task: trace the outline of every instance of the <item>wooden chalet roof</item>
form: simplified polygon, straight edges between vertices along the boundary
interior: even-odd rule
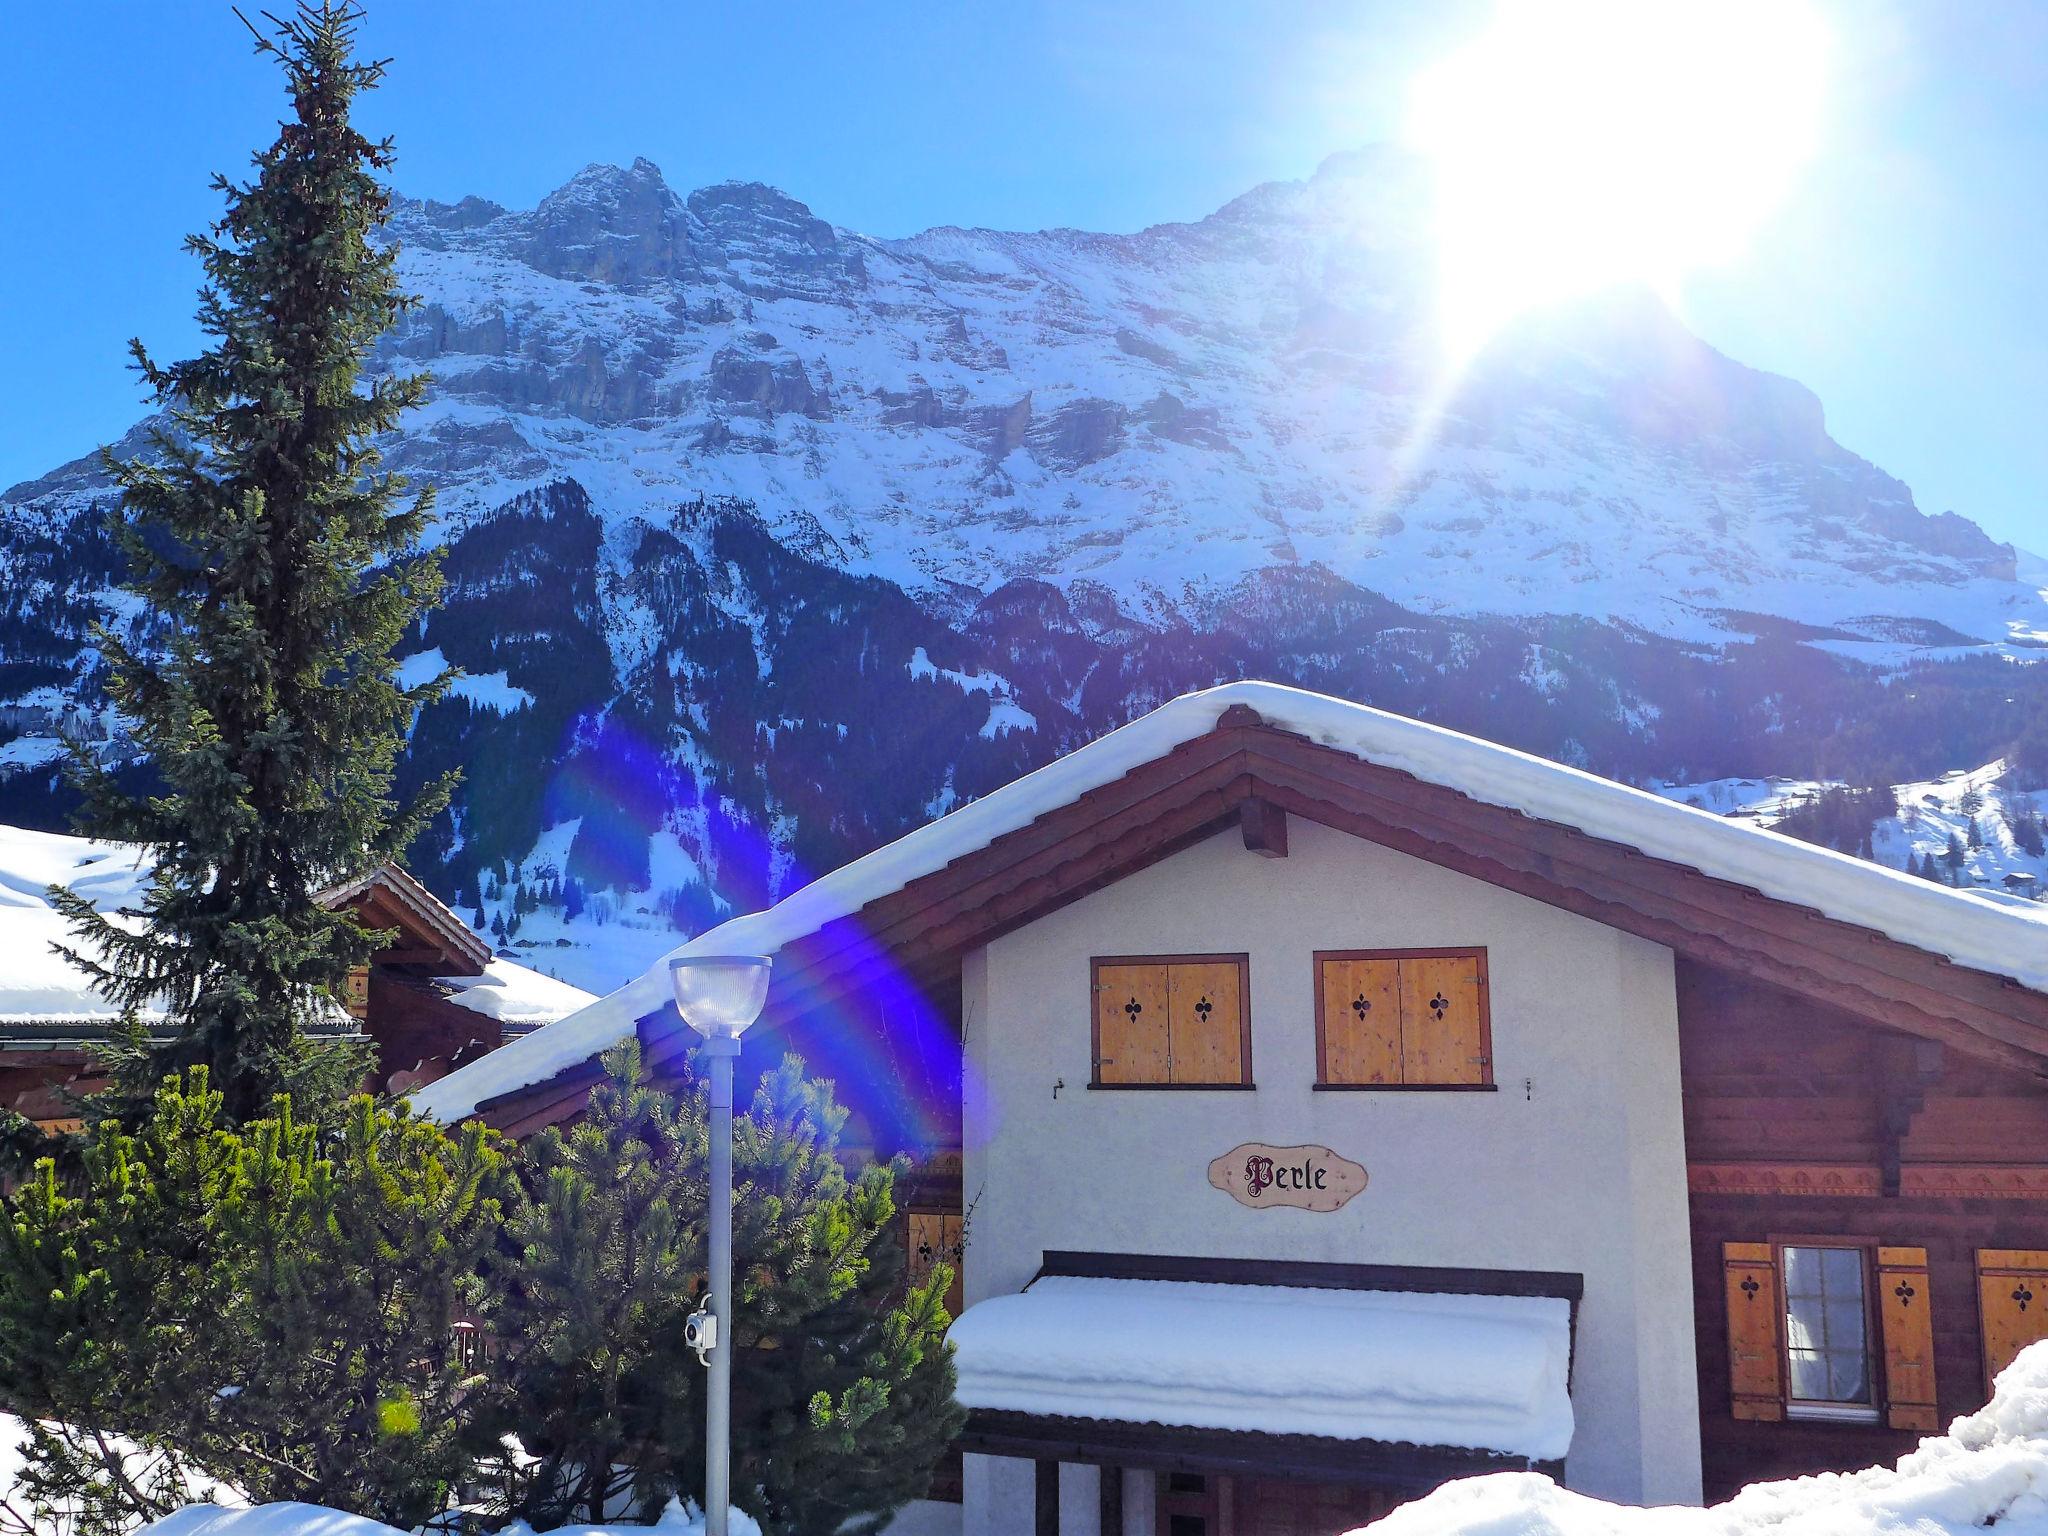
[[[955,987],[961,957],[979,946],[1235,824],[1258,852],[1284,853],[1286,817],[1299,816],[1575,913],[1866,1019],[2006,1067],[2048,1076],[2048,991],[1920,944],[1625,842],[1439,782],[1270,721],[1243,698],[1319,697],[1252,683],[1191,697],[1219,702],[1210,727],[1175,743],[839,915],[784,925],[764,1028],[786,1027],[808,1015],[848,1007],[865,992],[910,986],[938,999]],[[453,1119],[474,1113],[517,1133],[573,1116],[597,1073],[595,1054],[638,1027],[655,1066],[689,1048],[655,970],[642,980],[434,1085],[419,1097],[423,1111]],[[2048,964],[2048,923],[1929,885],[1921,892],[1880,889],[1868,905],[1896,929],[1925,908],[1928,926],[1990,955],[2006,934],[2041,951],[2014,955],[2010,969],[2031,976]],[[1673,805],[1724,867],[1751,853],[1742,840],[1769,839],[1793,874],[1806,867],[1839,910],[1852,908],[1856,880],[1901,881],[1905,876]],[[761,918],[739,919],[684,947],[687,953],[716,953],[729,932],[758,936],[744,927],[799,904],[801,892]],[[1551,764],[1537,766],[1572,779],[1576,794],[1648,797]],[[1531,764],[1522,754],[1460,738],[1481,751]],[[1767,859],[1760,867],[1781,887],[1790,879]],[[1327,699],[1323,703],[1389,720],[1378,712]],[[1738,839],[1727,858],[1714,840]]]
[[[371,929],[397,931],[393,943],[378,952],[377,965],[414,971],[419,975],[449,977],[482,976],[493,955],[489,944],[421,883],[394,863],[386,863],[356,880],[323,891],[318,899],[327,907],[353,906],[361,920]]]

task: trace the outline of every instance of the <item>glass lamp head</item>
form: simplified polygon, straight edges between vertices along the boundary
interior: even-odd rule
[[[769,956],[703,956],[678,958],[670,961],[671,982],[676,1002],[684,1021],[706,1038],[737,1038],[761,1015],[767,993],[772,962]]]

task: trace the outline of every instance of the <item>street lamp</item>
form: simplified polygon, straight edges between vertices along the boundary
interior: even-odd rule
[[[670,965],[672,987],[681,1017],[702,1035],[710,1069],[708,1317],[700,1312],[690,1320],[688,1339],[710,1370],[707,1395],[705,1504],[706,1536],[727,1536],[730,1495],[730,1421],[732,1310],[732,1109],[734,1062],[740,1051],[740,1036],[760,1015],[766,998],[772,961],[765,956],[709,956],[672,959]]]

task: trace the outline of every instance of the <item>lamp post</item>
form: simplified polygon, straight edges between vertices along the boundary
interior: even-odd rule
[[[710,1068],[708,1318],[702,1312],[690,1320],[700,1358],[708,1367],[705,1499],[706,1536],[727,1536],[730,1501],[730,1411],[732,1336],[732,1108],[734,1063],[740,1051],[740,1035],[758,1018],[765,1001],[772,961],[766,956],[708,956],[673,959],[670,963],[672,986],[681,1017],[702,1036]]]

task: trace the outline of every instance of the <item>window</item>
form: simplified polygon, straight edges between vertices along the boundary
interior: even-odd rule
[[[1784,1328],[1788,1416],[1796,1418],[1831,1418],[1876,1421],[1878,1410],[1871,1353],[1866,1255],[1861,1247],[1785,1245],[1781,1254],[1784,1295]]]
[[[1482,949],[1316,952],[1319,1088],[1490,1088],[1493,1084],[1486,952]]]
[[[1247,1088],[1251,1086],[1248,1011],[1248,957],[1237,955],[1103,957],[1093,961],[1093,1087]]]
[[[1875,1245],[1859,1240],[1797,1237],[1773,1242],[1728,1242],[1723,1244],[1731,1413],[1745,1420],[1819,1419],[1925,1431],[1939,1428],[1928,1261],[1925,1247]]]
[[[2048,1337],[2048,1251],[1984,1249],[1977,1252],[1979,1310],[1985,1369],[1985,1388],[1988,1395],[1998,1374],[2029,1344]]]

